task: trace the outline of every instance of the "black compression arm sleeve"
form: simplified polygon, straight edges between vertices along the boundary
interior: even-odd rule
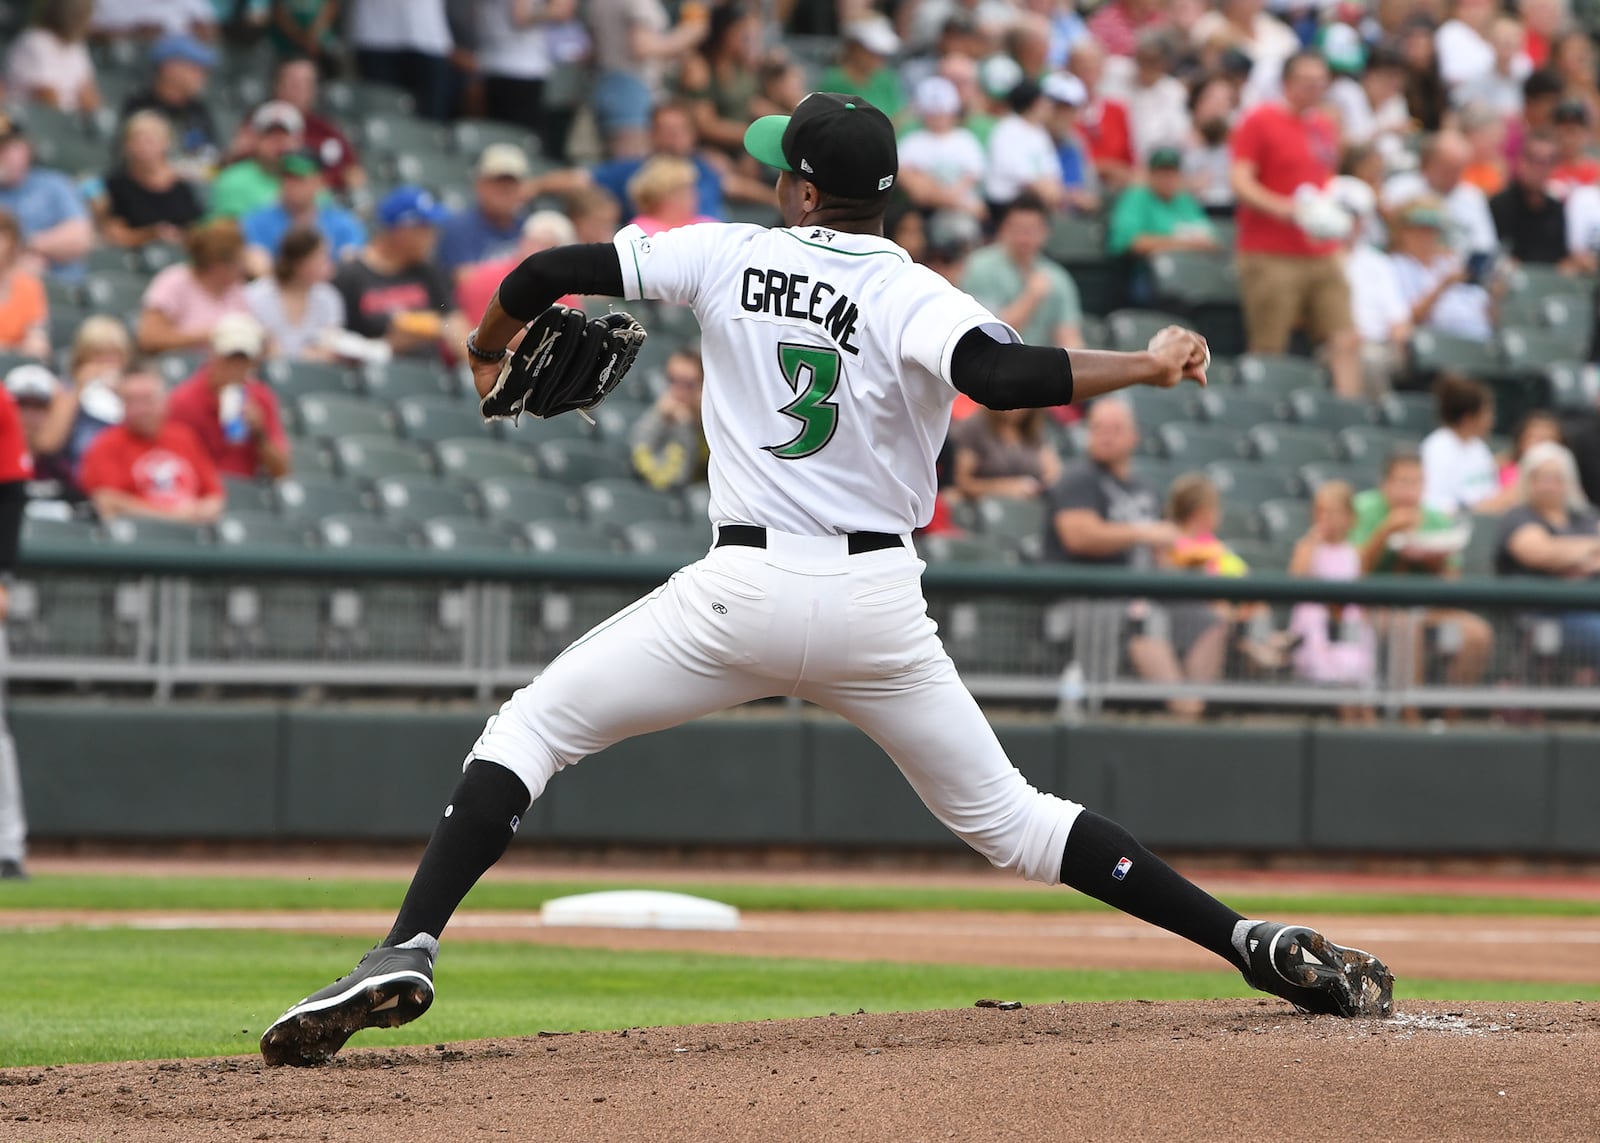
[[[607,242],[564,246],[536,253],[523,260],[501,283],[498,296],[502,307],[508,315],[525,323],[531,321],[566,294],[578,294],[623,297],[624,289],[620,260],[615,247]]]
[[[972,329],[962,336],[955,348],[951,363],[951,381],[956,389],[987,408],[997,410],[1045,407],[1070,404],[1073,394],[1072,368],[1069,354],[1065,349],[998,342],[980,329]]]
[[[8,574],[14,570],[17,559],[21,526],[27,499],[27,486],[25,481],[0,483],[0,573]]]

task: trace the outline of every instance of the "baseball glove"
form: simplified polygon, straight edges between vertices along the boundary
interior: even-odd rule
[[[479,403],[484,420],[509,419],[516,422],[523,413],[542,419],[577,410],[585,416],[608,396],[630,369],[647,335],[642,325],[627,312],[615,312],[590,320],[582,310],[554,304],[529,326],[518,349],[508,356],[495,386]]]

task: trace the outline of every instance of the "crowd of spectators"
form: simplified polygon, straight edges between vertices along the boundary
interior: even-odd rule
[[[790,110],[808,88],[857,92],[892,116],[902,137],[890,236],[1038,344],[1083,347],[1091,324],[1079,281],[1046,252],[1058,236],[1101,235],[1120,305],[1159,306],[1158,259],[1202,255],[1217,274],[1235,273],[1246,351],[1318,358],[1338,399],[1372,399],[1407,377],[1407,345],[1418,330],[1488,345],[1501,333],[1508,283],[1519,268],[1550,267],[1586,294],[1600,265],[1600,73],[1592,39],[1563,0],[1387,0],[1336,5],[1257,0],[778,0],[41,0],[4,52],[5,114],[0,112],[0,350],[43,363],[8,378],[40,465],[37,484],[101,512],[206,522],[221,510],[220,476],[276,479],[294,466],[266,363],[409,359],[452,366],[465,333],[516,260],[559,243],[607,241],[625,221],[654,231],[710,219],[775,217],[771,174],[742,151],[743,130],[757,115]],[[1502,573],[1593,575],[1593,520],[1579,499],[1600,492],[1600,427],[1532,418],[1506,458],[1493,453],[1494,394],[1469,377],[1438,381],[1439,427],[1367,489],[1330,480],[1314,490],[1310,528],[1285,558],[1294,575],[1457,574],[1465,519],[1507,530],[1493,561]],[[1143,481],[1135,407],[1105,400],[1069,429],[1077,411],[989,414],[958,402],[937,526],[958,527],[956,507],[998,497],[1037,504],[1044,560],[1238,574],[1248,566],[1227,544],[1228,488],[1193,482],[1169,490]],[[1261,612],[1201,605],[1126,613],[1128,661],[1147,679],[1206,681],[1236,652],[1322,682],[1369,676],[1386,619],[1351,609],[1298,609],[1281,637],[1261,638]],[[487,120],[519,128],[522,143],[492,135],[448,173],[370,153],[372,123],[325,96],[328,80],[394,86],[411,96],[414,127]],[[628,439],[639,480],[663,490],[704,478],[700,361],[691,346],[666,358],[657,396]],[[136,306],[95,314],[65,337],[49,302],[92,287],[91,258],[117,250],[157,270]],[[108,152],[98,169],[62,171],[36,161],[32,127],[46,109],[102,131]],[[1482,679],[1494,634],[1479,616],[1436,611],[1418,634],[1445,646],[1452,681]],[[241,47],[266,42],[275,57],[269,73],[234,74]],[[145,359],[165,355],[188,363],[171,395]],[[1064,462],[1056,446],[1068,431],[1083,435],[1078,458]],[[254,92],[250,107],[220,96],[242,84]]]

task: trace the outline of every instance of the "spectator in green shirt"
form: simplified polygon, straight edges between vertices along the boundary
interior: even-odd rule
[[[1348,541],[1360,551],[1363,574],[1405,574],[1455,578],[1460,573],[1460,546],[1445,538],[1458,525],[1451,516],[1423,504],[1423,466],[1417,451],[1403,448],[1389,456],[1380,487],[1357,494],[1354,504],[1356,519]],[[1445,682],[1451,686],[1471,686],[1481,682],[1494,644],[1492,628],[1481,616],[1459,609],[1431,608],[1420,614],[1401,610],[1390,613],[1385,623],[1392,647],[1402,640],[1413,640],[1418,683],[1428,660],[1424,647],[1425,632],[1434,631],[1434,647],[1446,656]]]
[[[1111,214],[1108,244],[1112,255],[1133,255],[1138,261],[1129,289],[1134,304],[1147,305],[1155,301],[1153,286],[1145,259],[1166,251],[1213,251],[1219,249],[1216,232],[1199,201],[1184,186],[1181,153],[1175,148],[1158,148],[1150,154],[1148,182],[1130,187],[1119,196]]]
[[[893,120],[897,120],[904,110],[905,94],[898,72],[888,61],[900,51],[901,43],[887,17],[871,16],[848,25],[844,30],[844,43],[840,62],[823,73],[819,90],[861,95]]]
[[[304,120],[299,110],[289,103],[274,100],[263,104],[250,119],[249,133],[253,138],[252,157],[238,161],[225,168],[214,181],[210,193],[212,216],[237,218],[277,202],[280,195],[283,159],[302,147]]]
[[[997,232],[995,243],[971,254],[960,287],[1020,333],[1025,343],[1073,349],[1082,348],[1082,310],[1078,288],[1066,270],[1042,255],[1050,230],[1048,210],[1036,195],[1025,191],[1011,204]]]

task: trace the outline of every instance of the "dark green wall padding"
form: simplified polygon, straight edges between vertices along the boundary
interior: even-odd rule
[[[1183,727],[1104,723],[1073,727],[1018,721],[995,726],[1010,756],[1030,782],[1117,818],[1153,847],[1193,851],[1600,856],[1600,734],[1572,732],[1413,731],[1294,727]],[[37,839],[423,840],[430,832],[488,711],[253,705],[163,706],[36,701],[14,703],[9,714],[21,761],[31,835]],[[546,843],[955,848],[961,845],[931,817],[881,750],[854,727],[820,713],[788,718],[746,713],[714,718],[618,745],[557,775],[527,816],[521,838]]]

